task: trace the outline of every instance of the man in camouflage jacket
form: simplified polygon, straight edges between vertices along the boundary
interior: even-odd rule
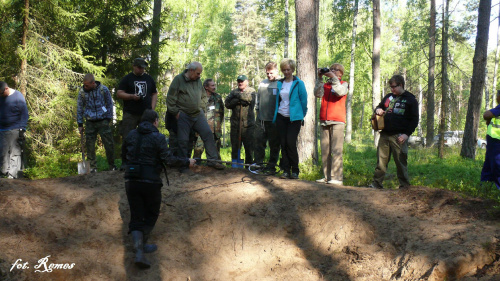
[[[216,144],[219,160],[220,158],[220,154],[222,131],[222,125],[224,121],[224,104],[220,95],[215,92],[216,88],[215,82],[211,79],[206,79],[203,84],[207,97],[207,101],[203,108],[206,118],[211,130],[213,133]],[[194,151],[193,158],[201,158],[204,148],[203,141],[200,136],[197,136],[195,145],[194,146]]]
[[[237,76],[238,87],[230,92],[229,96],[225,99],[225,107],[232,110],[232,112],[230,121],[231,125],[230,139],[231,138],[232,153],[231,153],[233,161],[239,158],[238,152],[243,144],[245,148],[245,164],[253,164],[253,132],[255,121],[254,107],[255,107],[256,96],[255,89],[248,87],[248,81],[247,76],[243,75]],[[241,136],[240,133],[240,127],[241,129]]]

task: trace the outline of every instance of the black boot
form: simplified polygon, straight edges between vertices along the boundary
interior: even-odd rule
[[[156,251],[157,249],[157,245],[155,244],[147,244],[148,238],[149,240],[149,235],[145,234],[144,235],[143,242],[144,245],[143,250],[144,248],[144,253],[151,253]]]
[[[132,234],[133,242],[135,250],[135,259],[134,261],[137,267],[141,269],[147,269],[151,266],[144,256],[144,254],[143,233],[140,231],[132,231],[131,234]]]

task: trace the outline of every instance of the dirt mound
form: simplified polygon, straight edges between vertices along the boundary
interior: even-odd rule
[[[417,187],[404,190],[377,190],[355,187],[342,187],[254,175],[243,170],[218,171],[199,166],[195,174],[188,176],[169,169],[170,187],[164,186],[161,213],[151,240],[158,244],[159,250],[147,256],[154,266],[143,272],[134,268],[131,240],[127,233],[129,211],[121,172],[105,172],[83,176],[33,181],[5,180],[0,181],[0,280],[257,280],[500,280],[500,213],[491,207],[492,202],[476,199],[466,199],[453,192]]]

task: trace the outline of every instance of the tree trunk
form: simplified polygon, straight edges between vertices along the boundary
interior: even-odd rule
[[[423,91],[420,77],[419,79],[419,96],[418,100],[419,106],[418,111],[419,117],[420,119],[422,115],[423,99]],[[417,135],[421,138],[423,134],[422,129],[422,122],[418,122],[418,128]]]
[[[149,72],[155,81],[158,81],[159,69],[159,52],[160,46],[159,42],[160,36],[160,26],[161,22],[160,21],[162,5],[162,0],[154,0],[153,14],[152,25],[151,51],[151,64]]]
[[[346,102],[346,124],[345,143],[351,143],[352,137],[352,101],[353,97],[354,87],[355,79],[354,81],[355,65],[355,60],[356,38],[357,23],[358,7],[358,0],[355,0],[354,12],[353,19],[352,38],[351,49],[351,54],[349,82],[349,90]]]
[[[489,96],[488,79],[488,71],[486,67],[485,72],[485,82],[484,86],[485,98],[485,109],[487,109],[489,105],[489,100],[490,94]]]
[[[372,62],[372,112],[381,101],[380,92],[380,61],[381,39],[381,21],[380,0],[373,0],[373,39]],[[374,143],[376,147],[378,143],[379,133],[375,131]]]
[[[19,91],[26,97],[26,88],[27,84],[26,80],[27,62],[26,54],[27,42],[27,36],[29,25],[29,0],[24,0],[23,23],[21,41],[21,46],[22,50],[21,61],[19,76],[19,86],[20,84]]]
[[[489,28],[489,24],[491,9],[491,0],[480,0],[479,7],[475,53],[473,60],[473,72],[471,84],[470,96],[469,100],[465,126],[464,135],[461,151],[461,156],[468,158],[475,159],[477,135],[478,128],[480,120],[480,114],[482,94],[485,79],[484,78],[487,59],[487,52]]]
[[[429,56],[428,79],[427,104],[427,121],[426,125],[427,129],[426,140],[427,147],[431,147],[433,143],[434,133],[435,99],[435,44],[436,36],[435,38],[436,28],[436,7],[435,0],[431,0],[430,18],[429,37]]]
[[[499,10],[499,25],[497,31],[497,41],[495,57],[495,61],[494,72],[492,90],[492,96],[495,97],[495,96],[497,92],[497,80],[498,68],[500,49],[500,8]],[[492,98],[492,101],[496,99],[495,98]],[[493,107],[493,106],[494,105],[490,106]]]
[[[441,110],[439,131],[440,135],[439,139],[438,154],[439,158],[444,158],[444,134],[446,126],[446,113],[448,110],[448,83],[449,85],[447,68],[448,64],[448,21],[449,17],[448,13],[449,9],[449,1],[451,0],[446,0],[443,9],[443,18],[442,41],[442,84],[441,82],[442,89]]]
[[[316,100],[313,91],[317,75],[318,37],[319,0],[295,0],[296,20],[296,38],[297,60],[297,76],[304,81],[308,95],[308,112],[304,119],[304,125],[301,129],[298,140],[298,148],[299,158],[301,162],[307,161],[308,159],[312,158],[315,164],[318,158],[317,155],[316,122]]]
[[[284,58],[288,58],[288,53],[289,35],[289,0],[285,0],[285,14],[284,12],[285,18],[284,17],[285,25],[285,29],[284,48]]]

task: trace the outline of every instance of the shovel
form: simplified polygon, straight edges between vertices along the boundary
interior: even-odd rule
[[[242,130],[242,106],[240,103],[240,114],[239,131],[238,148],[237,159],[232,159],[233,165],[232,163],[232,168],[243,168],[243,165],[239,165],[245,162],[240,158],[241,156],[241,148],[242,142],[241,138]]]
[[[78,165],[78,174],[88,174],[90,171],[90,165],[88,161],[85,161],[85,157],[84,140],[84,136],[82,132],[81,136],[81,140],[80,138],[81,144],[82,158],[82,162],[79,162]]]

